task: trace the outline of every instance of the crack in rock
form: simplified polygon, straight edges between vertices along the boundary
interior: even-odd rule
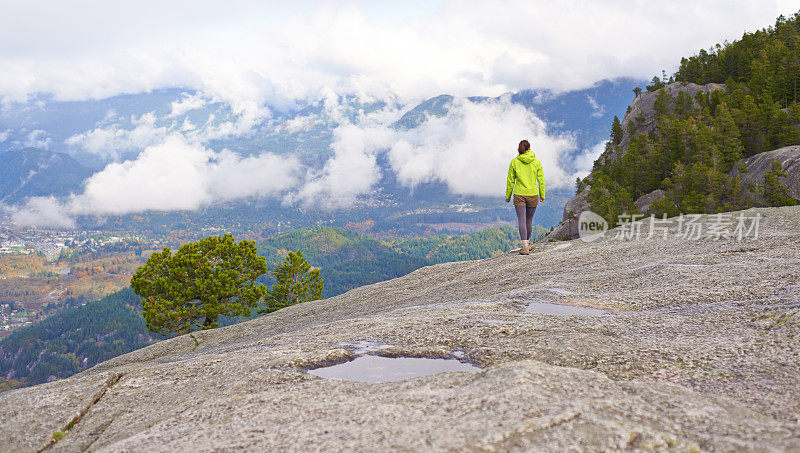
[[[48,445],[39,450],[38,453],[50,450],[53,446],[74,428],[89,411],[93,406],[99,402],[108,390],[112,387],[123,377],[124,373],[115,373],[108,378],[104,384],[93,397],[91,401],[81,410],[76,415],[65,427],[60,430],[65,435],[57,439],[53,437]]]

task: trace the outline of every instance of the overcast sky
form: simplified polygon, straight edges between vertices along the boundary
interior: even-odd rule
[[[75,0],[69,1],[3,0],[0,23],[0,95],[5,100],[21,100],[33,93],[50,93],[61,99],[101,98],[121,93],[136,93],[164,87],[194,88],[233,103],[250,102],[278,104],[331,92],[410,101],[446,92],[458,95],[494,95],[526,88],[548,88],[556,91],[583,88],[601,79],[628,76],[649,79],[663,68],[671,72],[681,57],[772,23],[779,14],[789,15],[800,7],[796,2],[781,0],[560,1],[555,0],[358,2],[233,0],[226,1],[114,0]]]

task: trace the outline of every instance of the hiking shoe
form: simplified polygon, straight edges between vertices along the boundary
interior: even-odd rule
[[[530,253],[530,249],[527,247],[523,246],[519,251],[519,254],[522,255],[529,255]]]

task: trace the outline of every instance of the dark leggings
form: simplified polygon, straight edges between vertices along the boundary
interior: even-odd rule
[[[536,207],[528,207],[524,205],[514,205],[518,219],[519,227],[519,232],[521,240],[530,240],[532,233],[532,222]]]

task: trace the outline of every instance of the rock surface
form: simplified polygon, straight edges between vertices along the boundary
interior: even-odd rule
[[[650,213],[650,207],[653,203],[666,197],[666,193],[662,189],[657,189],[640,197],[633,203],[642,214],[647,215],[651,214]]]
[[[64,380],[0,394],[0,451],[22,451],[150,451],[462,450],[738,450],[799,451],[800,439],[800,207],[747,210],[744,215],[762,214],[758,238],[687,240],[678,236],[676,219],[666,235],[640,241],[614,239],[615,229],[598,241],[539,244],[530,256],[509,254],[486,260],[443,264],[424,268],[398,279],[363,287],[330,299],[293,306],[248,322],[197,334],[199,347],[184,335],[111,360]],[[308,368],[350,360],[369,349],[369,345],[384,345],[370,353],[388,356],[439,357],[463,356],[484,369],[477,373],[444,373],[397,382],[371,384],[318,378],[303,371]],[[606,316],[553,316],[525,312],[525,304],[538,301],[604,308],[615,312]],[[64,438],[50,446],[52,434],[74,423]],[[704,232],[721,217],[704,216]]]
[[[766,172],[771,170],[773,161],[781,162],[783,171],[788,175],[780,180],[788,190],[789,194],[796,199],[800,199],[800,146],[790,146],[758,154],[741,160],[731,168],[731,176],[740,176],[742,182],[746,187],[749,183],[756,187],[764,183],[764,176]],[[739,163],[747,169],[747,172],[741,172]]]

